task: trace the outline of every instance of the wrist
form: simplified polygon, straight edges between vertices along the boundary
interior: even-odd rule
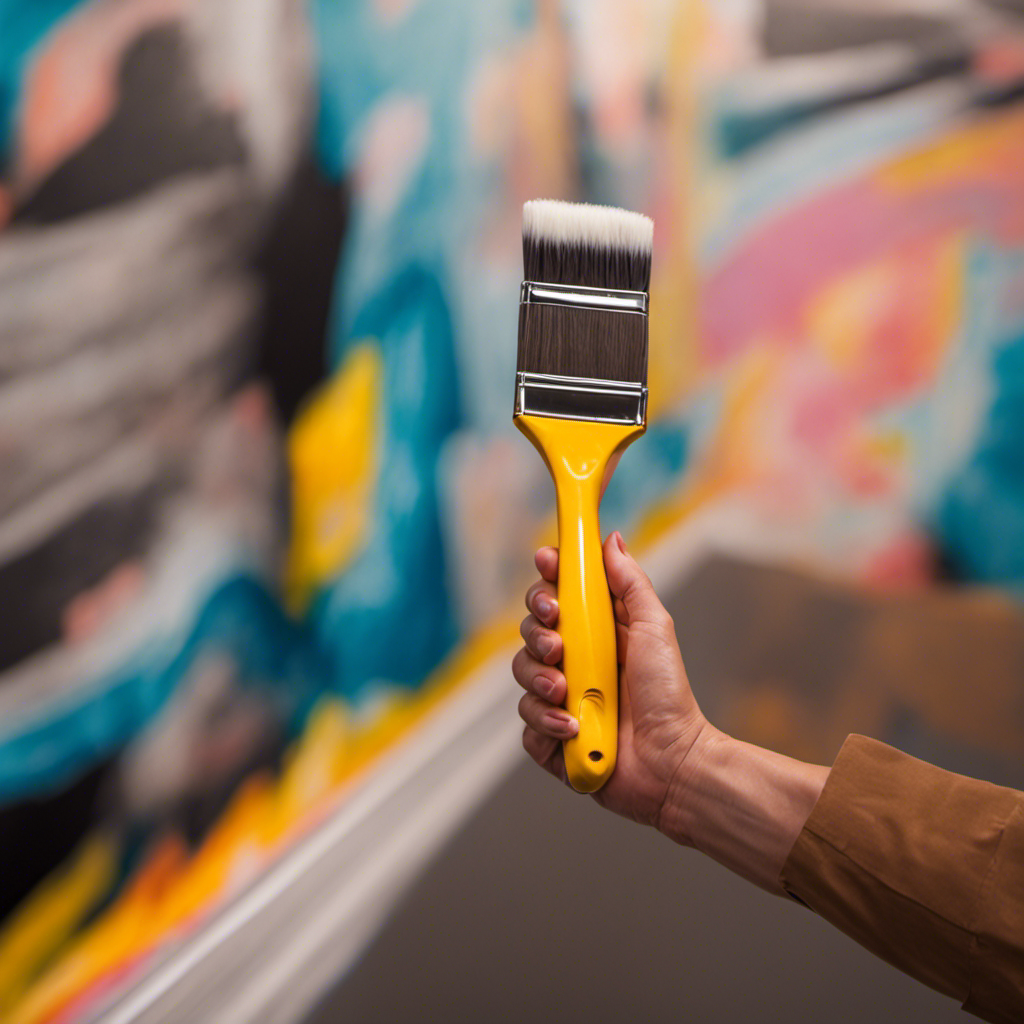
[[[659,822],[660,829],[676,842],[694,847],[740,875],[770,891],[782,893],[779,878],[783,865],[819,798],[830,769],[801,762],[735,739],[708,725],[702,729],[672,781]]]
[[[686,754],[676,767],[668,786],[657,824],[658,830],[680,845],[697,847],[696,834],[699,830],[699,807],[702,801],[701,793],[707,788],[705,778],[714,772],[713,760],[721,756],[721,747],[732,739],[705,719]]]

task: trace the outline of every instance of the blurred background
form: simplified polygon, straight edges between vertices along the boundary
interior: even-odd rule
[[[959,1019],[959,1009],[876,962],[805,911],[751,890],[692,853],[601,813],[522,763],[509,662],[535,547],[554,538],[553,493],[542,462],[511,426],[522,202],[540,196],[619,204],[654,216],[649,432],[626,455],[602,505],[603,530],[622,529],[672,610],[697,698],[715,724],[750,741],[829,764],[849,732],[864,732],[954,770],[1024,787],[1024,48],[1024,2],[1002,0],[0,0],[0,1019],[21,1022],[534,1020],[895,1021]],[[617,935],[604,955],[574,948],[581,920]]]

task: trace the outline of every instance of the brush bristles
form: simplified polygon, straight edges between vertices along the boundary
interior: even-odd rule
[[[523,237],[525,280],[537,282],[643,292],[649,288],[654,223],[647,217],[621,209],[543,200],[524,204]],[[647,384],[648,317],[643,314],[529,303],[520,306],[517,370],[527,372]]]
[[[520,305],[517,371],[647,384],[648,317],[643,315],[536,303]]]
[[[523,243],[525,279],[552,284],[568,284],[620,290],[645,291],[649,288],[653,239],[653,221],[644,215],[616,208],[548,200],[534,200],[523,205]]]

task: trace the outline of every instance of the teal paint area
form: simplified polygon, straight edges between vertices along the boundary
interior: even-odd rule
[[[993,401],[973,456],[952,480],[940,504],[936,527],[944,552],[956,575],[983,583],[1004,586],[1024,597],[1024,416],[1024,329],[998,350],[992,363]]]
[[[59,788],[103,758],[117,752],[155,718],[182,683],[205,657],[229,658],[239,685],[258,691],[290,732],[295,732],[330,679],[330,667],[305,628],[288,619],[263,585],[250,577],[240,576],[224,581],[203,605],[185,639],[167,655],[153,649],[143,650],[117,673],[77,692],[66,704],[50,705],[43,720],[23,724],[11,737],[0,736],[0,804]]]
[[[87,0],[0,0],[0,166],[5,162],[13,139],[18,104],[21,93],[21,83],[32,52],[49,31],[69,13],[86,4]]]
[[[375,339],[381,348],[385,374],[380,471],[375,499],[375,517],[370,541],[358,559],[314,603],[313,626],[335,670],[334,687],[352,697],[380,683],[417,686],[459,638],[447,581],[438,486],[438,460],[445,441],[461,422],[451,319],[437,274],[423,265],[412,265],[396,273],[355,318],[353,337]]]
[[[686,425],[676,420],[661,420],[650,424],[645,434],[625,451],[602,500],[601,511],[602,533],[606,535],[615,529],[628,530],[634,526],[637,519],[656,502],[678,488],[681,477],[688,463],[689,439]]]
[[[467,3],[419,4],[396,26],[382,26],[375,17],[369,4],[339,4],[325,0],[310,5],[317,51],[316,73],[318,82],[317,154],[324,170],[333,177],[342,177],[349,171],[361,145],[365,118],[379,101],[396,95],[420,98],[434,107],[430,137],[430,147],[423,171],[428,175],[450,160],[452,135],[461,114],[460,104],[466,71],[480,24],[489,19],[504,27],[499,3],[488,8],[486,20]],[[408,206],[394,218],[400,224]],[[444,193],[435,193],[431,199],[441,199]]]
[[[533,12],[522,0],[501,0],[484,6],[468,0],[415,5],[398,20],[383,22],[370,6],[317,1],[311,5],[319,101],[314,148],[327,176],[355,181],[346,240],[336,280],[328,349],[329,365],[339,366],[351,342],[371,339],[380,346],[384,370],[379,470],[370,538],[359,557],[314,599],[310,621],[333,667],[335,689],[355,700],[382,685],[418,686],[460,637],[448,583],[438,466],[448,438],[464,425],[460,403],[461,369],[456,358],[456,333],[464,328],[450,274],[475,217],[493,201],[485,174],[465,160],[465,92],[467,80],[480,56],[526,29]],[[363,194],[359,170],[368,134],[396,105],[416,120],[415,137],[394,158],[410,160],[403,186],[383,210]]]

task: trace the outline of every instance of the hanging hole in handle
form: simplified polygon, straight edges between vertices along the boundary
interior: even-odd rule
[[[603,759],[603,754],[599,751],[594,750],[590,752],[588,756],[591,761],[598,762]]]

